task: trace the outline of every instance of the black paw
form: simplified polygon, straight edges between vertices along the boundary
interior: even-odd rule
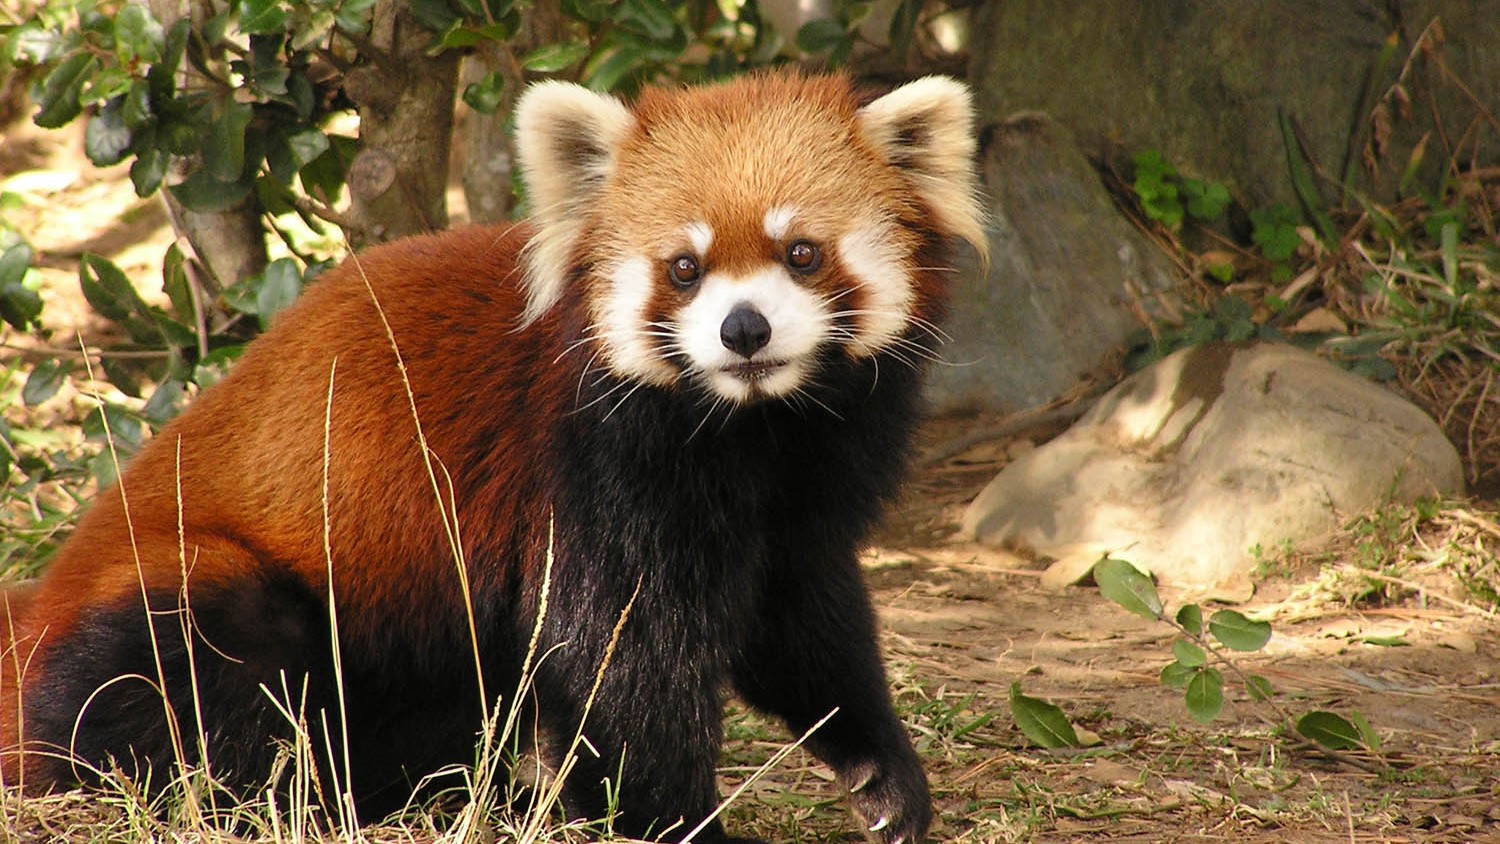
[[[930,795],[925,774],[915,757],[898,757],[879,762],[870,761],[853,766],[841,773],[841,779],[848,788],[854,811],[872,840],[886,844],[922,844],[932,817]]]

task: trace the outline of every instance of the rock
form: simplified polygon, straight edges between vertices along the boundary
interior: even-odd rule
[[[1389,499],[1406,502],[1431,494],[1460,495],[1464,481],[1458,453],[1430,418],[1401,396],[1291,346],[1212,344],[1178,351],[1116,386],[1064,434],[1013,461],[982,491],[963,516],[963,530],[969,538],[1054,560],[1043,581],[1055,586],[1076,581],[1105,553],[1126,559],[1167,585],[1205,596],[1242,600],[1250,596],[1251,548],[1277,549],[1325,535],[1347,518]]]
[[[1082,15],[1077,5],[1049,0],[1008,0],[978,6],[971,73],[983,118],[997,119],[1021,110],[1044,110],[1073,132],[1089,156],[1120,148],[1129,155],[1153,148],[1187,174],[1227,184],[1248,209],[1262,208],[1277,201],[1296,206],[1278,114],[1293,117],[1308,153],[1323,171],[1380,200],[1392,201],[1415,144],[1428,132],[1441,136],[1473,131],[1456,156],[1462,163],[1494,164],[1500,156],[1494,125],[1482,109],[1494,110],[1494,92],[1500,89],[1500,16],[1495,3],[1470,0],[1192,0],[1092,0]],[[1450,158],[1429,145],[1419,184],[1438,185]],[[1441,44],[1435,54],[1415,47],[1426,32],[1425,44]],[[1374,170],[1363,161],[1367,144],[1375,154]],[[1380,105],[1386,117],[1371,119]]]
[[[951,338],[940,353],[945,362],[930,369],[927,398],[936,412],[984,410],[1010,413],[1043,404],[1068,391],[1115,356],[1141,323],[1133,316],[1134,290],[1149,296],[1176,283],[1165,255],[1122,217],[1091,164],[1077,149],[1069,133],[1044,115],[1020,115],[985,131],[983,175],[992,210],[990,233],[991,264],[987,275],[967,271],[958,277],[951,314],[945,327]]]

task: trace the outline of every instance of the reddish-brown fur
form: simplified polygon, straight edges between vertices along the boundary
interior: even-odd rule
[[[585,734],[598,755],[581,755],[566,788],[569,812],[599,818],[616,797],[615,829],[638,836],[705,823],[699,842],[729,841],[711,815],[725,689],[803,732],[827,718],[806,746],[833,768],[856,811],[885,844],[916,844],[931,819],[926,777],[890,702],[857,556],[883,505],[894,496],[919,406],[920,361],[935,354],[952,239],[983,242],[973,188],[968,95],[952,81],[922,80],[865,105],[845,79],[778,74],[677,93],[648,92],[633,111],[571,86],[542,87],[518,120],[536,222],[510,227],[476,227],[379,246],[325,275],[249,349],[230,375],[157,436],[94,505],[38,583],[6,594],[0,684],[0,777],[38,790],[88,779],[59,754],[97,766],[132,755],[146,767],[205,761],[171,743],[159,697],[130,672],[154,681],[159,658],[176,721],[202,721],[213,757],[239,786],[260,787],[272,769],[268,740],[289,730],[261,688],[303,682],[311,719],[346,716],[354,795],[371,806],[398,807],[424,774],[472,759],[482,681],[489,701],[514,693],[524,646],[535,628],[546,656],[531,679],[528,713],[545,734],[572,735],[593,700]],[[673,259],[696,248],[703,285],[668,278]],[[550,612],[538,620],[543,563],[552,553]],[[816,268],[791,263],[793,244],[820,249]],[[348,710],[331,664],[336,637]],[[785,232],[766,221],[789,206]],[[628,603],[629,625],[612,627]]]
[[[324,413],[332,383],[328,529],[343,636],[376,647],[396,618],[425,643],[450,640],[465,616],[456,564],[431,552],[448,545],[444,519],[418,445],[418,434],[395,355],[399,347],[444,501],[457,501],[466,558],[484,546],[534,550],[526,559],[539,561],[549,520],[542,497],[517,493],[513,455],[536,454],[540,427],[495,419],[490,406],[479,419],[472,397],[496,392],[515,397],[516,416],[557,414],[573,388],[550,362],[560,350],[549,339],[550,319],[527,328],[527,343],[513,336],[519,304],[515,257],[528,232],[520,228],[471,228],[387,245],[348,262],[319,280],[245,355],[222,385],[206,392],[129,465],[120,484],[103,492],[38,584],[23,594],[10,593],[19,657],[68,635],[80,611],[141,593],[141,585],[177,590],[185,567],[193,590],[241,576],[274,559],[321,592],[327,584],[323,521]],[[17,708],[0,705],[0,742],[15,748]],[[469,573],[476,591],[490,590],[506,573],[476,568]],[[14,701],[13,665],[6,665],[0,701]],[[17,782],[16,755],[8,752],[0,763],[8,783]],[[387,336],[375,300],[392,326],[395,347]],[[376,559],[381,565],[342,565]]]

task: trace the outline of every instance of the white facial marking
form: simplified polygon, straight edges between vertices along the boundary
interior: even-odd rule
[[[695,369],[700,371],[710,388],[724,398],[737,402],[747,401],[758,395],[774,397],[788,394],[801,386],[810,368],[808,360],[826,337],[830,317],[820,299],[778,266],[769,266],[743,278],[714,272],[704,279],[692,301],[678,313],[677,341]],[[722,323],[736,307],[750,307],[765,318],[771,329],[768,343],[747,358],[725,347],[721,339]]]
[[[661,385],[669,384],[675,379],[676,371],[658,355],[653,333],[667,329],[649,325],[648,307],[653,291],[652,263],[647,258],[631,257],[620,262],[606,273],[610,286],[601,306],[593,315],[605,352],[607,364],[619,375]]]
[[[839,239],[839,253],[842,263],[859,284],[862,302],[859,313],[855,314],[856,336],[850,345],[857,355],[872,356],[906,330],[913,294],[910,276],[901,250],[894,244],[885,224],[862,225]]]
[[[706,223],[700,221],[688,224],[685,228],[687,237],[696,255],[701,257],[706,255],[714,239],[713,229]]]
[[[774,242],[780,242],[786,235],[792,222],[797,215],[796,209],[786,206],[774,206],[765,213],[763,220],[763,228],[768,238]]]

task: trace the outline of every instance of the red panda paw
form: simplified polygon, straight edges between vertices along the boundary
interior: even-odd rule
[[[871,760],[854,766],[843,773],[842,779],[848,786],[854,811],[863,824],[869,838],[881,844],[920,844],[924,841],[931,818],[931,802],[926,778],[919,763],[912,757],[900,756],[880,762]]]

